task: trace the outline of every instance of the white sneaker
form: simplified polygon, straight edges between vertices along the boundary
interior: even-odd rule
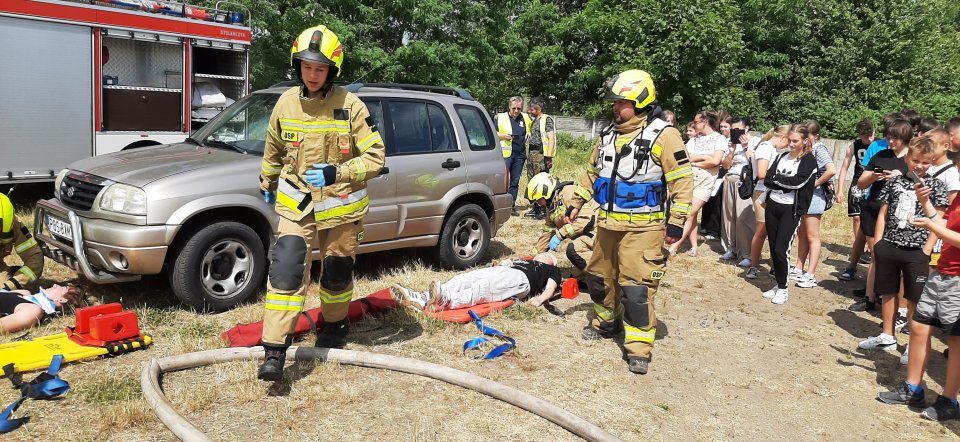
[[[751,267],[753,261],[749,258],[743,258],[737,265],[740,267]]]
[[[767,299],[771,299],[775,297],[777,291],[777,287],[775,287],[771,289],[764,292],[763,292],[762,296]]]
[[[900,358],[900,364],[903,365],[908,365],[909,346],[909,342]]]
[[[817,283],[815,275],[808,273],[804,273],[803,276],[797,279],[796,283],[797,287],[804,288],[812,288],[817,287]]]
[[[728,250],[723,254],[721,255],[719,259],[725,261],[731,260],[735,258],[735,252],[732,250]]]
[[[799,280],[803,275],[803,271],[801,268],[797,267],[791,267],[788,273],[788,279],[791,280]]]
[[[418,310],[424,310],[431,297],[430,293],[427,291],[416,291],[398,284],[393,284],[392,287],[395,297],[403,305],[414,308]]]
[[[895,337],[881,333],[880,335],[869,338],[859,343],[858,348],[865,350],[878,350],[876,349],[892,352],[896,351],[897,343]]]
[[[775,295],[771,300],[772,303],[780,305],[784,304],[788,300],[789,296],[787,289],[777,289]]]

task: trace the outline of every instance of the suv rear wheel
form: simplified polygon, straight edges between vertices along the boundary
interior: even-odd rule
[[[169,274],[171,289],[181,301],[201,311],[221,311],[229,309],[254,297],[263,282],[266,270],[266,256],[263,244],[253,229],[243,224],[229,221],[213,222],[198,230],[185,243],[173,262]]]
[[[445,222],[442,230],[438,247],[439,260],[441,265],[446,268],[462,269],[476,265],[485,254],[490,242],[490,222],[484,210],[475,204],[466,204],[456,208]]]

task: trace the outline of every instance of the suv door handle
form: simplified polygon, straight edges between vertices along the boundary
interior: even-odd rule
[[[390,170],[389,167],[385,166],[383,167],[382,167],[378,175],[379,176],[381,176],[389,174]]]
[[[459,168],[461,165],[460,161],[456,161],[449,157],[446,161],[441,164],[442,167],[446,169],[452,169]]]

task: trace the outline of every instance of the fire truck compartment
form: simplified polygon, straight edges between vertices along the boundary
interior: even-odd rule
[[[89,27],[0,16],[0,38],[3,48],[3,60],[0,64],[0,84],[15,86],[4,88],[3,98],[0,102],[0,147],[0,181],[8,179],[29,180],[50,180],[61,168],[74,161],[91,156],[93,152],[92,89],[92,44]]]

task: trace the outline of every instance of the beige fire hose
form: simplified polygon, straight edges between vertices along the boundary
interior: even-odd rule
[[[593,424],[553,404],[521,391],[488,379],[448,367],[413,359],[359,351],[305,347],[290,347],[286,357],[301,361],[326,361],[371,368],[384,369],[427,377],[476,391],[526,410],[560,426],[588,441],[620,441],[616,437]],[[144,397],[163,423],[181,440],[189,442],[212,440],[176,411],[164,394],[160,383],[162,374],[169,372],[199,367],[223,362],[260,359],[264,357],[263,347],[248,348],[227,348],[190,353],[151,360],[142,372],[141,383]]]

